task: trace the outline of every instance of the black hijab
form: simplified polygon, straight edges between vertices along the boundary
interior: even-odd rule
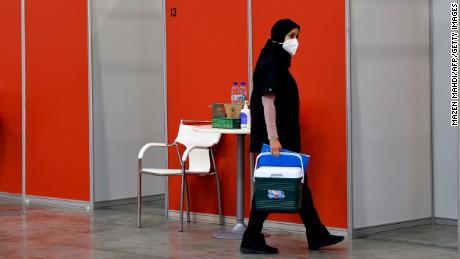
[[[284,41],[287,34],[292,30],[296,28],[300,30],[300,26],[293,21],[289,19],[281,19],[276,22],[273,26],[271,30],[271,38],[267,40],[265,46],[262,50],[257,63],[258,65],[262,61],[269,58],[274,58],[278,59],[283,66],[289,68],[291,64],[291,55],[282,48],[282,44]]]
[[[285,39],[285,36],[292,30],[296,28],[300,30],[300,26],[293,21],[289,19],[281,19],[274,24],[271,30],[271,40],[272,40],[279,43],[283,43]]]

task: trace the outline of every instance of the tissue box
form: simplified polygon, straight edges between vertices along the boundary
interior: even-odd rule
[[[241,123],[240,119],[236,119],[218,118],[214,118],[216,119],[212,119],[212,127],[215,128],[234,129],[240,129],[241,127]]]

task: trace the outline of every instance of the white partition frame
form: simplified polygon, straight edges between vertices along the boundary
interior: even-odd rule
[[[351,49],[351,11],[350,0],[345,0],[346,10],[346,25],[345,29],[346,37],[346,50],[347,54],[346,57],[347,69],[346,73],[347,101],[347,149],[348,153],[347,160],[348,167],[347,168],[348,194],[348,228],[349,238],[359,237],[360,233],[355,233],[353,197],[354,193],[353,192],[353,168],[352,129],[352,98],[351,93],[352,87],[351,72],[352,74],[351,57],[352,50]],[[435,218],[434,205],[434,178],[433,167],[432,169],[431,175],[432,185],[431,189],[432,195],[431,203],[432,207],[432,211],[431,220],[433,224]],[[430,33],[430,58],[432,58],[432,27],[431,7],[432,9],[432,0],[429,1],[430,23],[429,29]],[[457,140],[458,168],[460,168],[460,141],[459,137],[460,133],[457,127]],[[460,217],[460,188],[457,188],[457,193],[458,197],[457,202],[457,208],[458,214]],[[457,221],[458,240],[460,241],[460,228]],[[457,187],[460,186],[460,176],[456,179],[458,183]],[[432,60],[430,60],[430,71],[432,74]],[[460,244],[458,244],[458,250],[460,253]],[[458,2],[458,0],[450,2]],[[381,228],[380,231],[386,228]],[[431,84],[433,83],[431,79]]]
[[[348,138],[349,186],[350,222],[352,236],[364,235],[384,229],[430,223],[432,216],[431,202],[427,204],[420,200],[431,200],[431,120],[429,72],[429,1],[420,2],[402,1],[388,1],[366,0],[360,1],[347,2],[347,58]],[[402,12],[409,9],[417,16],[417,24]],[[372,19],[367,24],[354,19]],[[380,10],[379,15],[372,15],[372,10]],[[394,16],[387,20],[384,13]],[[393,188],[391,192],[386,188]]]
[[[458,148],[456,144],[457,140],[457,129],[450,126],[450,86],[450,46],[450,22],[451,18],[449,14],[450,11],[451,1],[437,0],[432,0],[432,54],[433,60],[432,64],[433,106],[433,165],[434,205],[435,203],[433,215],[436,221],[445,224],[456,224],[457,216],[457,200],[452,198],[457,196],[457,182],[452,180],[458,177],[458,166],[457,164]]]
[[[460,131],[458,126],[457,128],[457,150],[458,158],[457,156],[458,161],[458,165],[457,170],[458,168],[457,181],[458,182],[457,189],[457,240],[458,244],[457,251],[460,252],[460,223],[459,225],[460,219]],[[451,2],[455,2],[458,4],[459,4],[459,0],[454,0]]]
[[[345,20],[346,48],[346,114],[347,122],[346,120],[347,152],[347,211],[348,238],[352,239],[354,237],[353,212],[353,176],[352,169],[353,171],[352,162],[352,136],[351,132],[352,128],[351,96],[351,31],[350,20],[351,16],[350,11],[350,0],[345,0]]]
[[[149,8],[140,9],[131,1],[122,1],[88,0],[90,34],[88,35],[90,48],[89,61],[92,77],[89,79],[91,83],[90,94],[92,124],[91,131],[91,204],[99,206],[128,202],[136,196],[136,156],[139,149],[145,142],[167,142],[167,112],[166,85],[165,4],[164,0],[158,1],[138,0],[138,5],[145,5]],[[144,182],[145,195],[150,195],[163,197],[167,190],[167,181],[162,177],[147,177]],[[149,159],[156,167],[165,167],[167,163],[167,153],[164,149],[148,153]],[[119,79],[135,86],[134,96],[127,95],[121,99],[120,92],[126,92],[125,86],[118,84],[114,77],[120,77],[123,72],[127,74]],[[129,48],[130,40],[129,35],[141,35],[141,33],[155,33],[155,36],[146,35],[135,48]],[[117,113],[125,112],[129,115],[126,122],[120,124],[117,120]],[[128,99],[126,107],[116,107],[114,100],[122,101]],[[125,31],[122,33],[128,37],[117,35],[115,28]],[[153,20],[160,21],[161,25],[150,26]],[[114,131],[115,127],[122,127],[125,133]],[[157,80],[150,80],[154,72],[156,78],[161,78],[161,82]],[[151,57],[161,57],[161,61],[152,61]],[[152,9],[155,4],[155,13],[148,13],[148,9]],[[104,23],[105,28],[101,28],[97,22]],[[109,170],[107,166],[100,166],[104,163],[111,166]],[[102,9],[97,9],[97,1]],[[109,137],[110,141],[101,140]],[[142,76],[134,76],[138,72]],[[145,53],[139,54],[142,49]],[[160,30],[161,37],[157,35]],[[120,73],[114,73],[116,69]]]

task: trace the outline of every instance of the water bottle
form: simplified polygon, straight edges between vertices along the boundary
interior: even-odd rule
[[[233,82],[233,85],[231,89],[231,103],[234,104],[239,104],[240,94],[240,90],[237,82]]]
[[[241,95],[242,101],[241,99],[241,104],[244,104],[246,100],[247,102],[248,100],[248,89],[245,82],[241,82],[240,87]]]

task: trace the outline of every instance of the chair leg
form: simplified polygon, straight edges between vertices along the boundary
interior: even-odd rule
[[[224,223],[222,211],[221,191],[220,188],[220,180],[219,175],[216,169],[216,175],[215,173],[216,179],[217,194],[218,200],[218,205],[219,221],[219,225],[223,225]]]
[[[180,209],[179,226],[179,232],[183,232],[183,201],[184,195],[185,181],[185,177],[183,173],[182,178],[181,188],[180,203]]]
[[[220,191],[220,180],[216,165],[215,160],[215,159],[212,148],[211,150],[210,148],[210,153],[212,162],[213,164],[213,168],[215,172],[216,180],[216,185],[218,201],[218,206],[219,220],[219,224],[221,225],[225,224],[224,223],[222,212],[221,189]]]
[[[142,174],[140,170],[139,169],[138,176],[138,195],[137,200],[138,204],[138,222],[137,227],[140,228],[141,228],[141,220],[142,202]]]
[[[186,206],[186,210],[187,222],[191,222],[190,217],[189,200],[188,184],[186,175],[184,175],[185,179],[185,192]]]
[[[164,198],[165,214],[165,219],[168,220],[169,218],[168,212],[169,206],[169,193],[168,182],[169,178],[167,177],[166,176],[165,183],[165,193]]]

